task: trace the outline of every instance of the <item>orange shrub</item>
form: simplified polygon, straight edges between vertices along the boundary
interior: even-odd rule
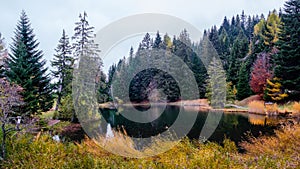
[[[264,102],[262,101],[253,101],[249,103],[248,106],[249,110],[248,111],[252,113],[265,114],[264,107]]]

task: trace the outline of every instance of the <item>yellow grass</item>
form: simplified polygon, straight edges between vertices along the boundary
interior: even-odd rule
[[[299,113],[300,111],[300,103],[298,102],[294,102],[293,106],[293,110],[295,113]]]
[[[285,126],[280,130],[275,131],[276,136],[267,137],[267,136],[256,138],[250,139],[250,142],[244,142],[240,144],[246,151],[246,154],[244,155],[244,159],[247,159],[248,164],[255,166],[261,166],[257,168],[299,168],[300,164],[299,160],[300,156],[300,128],[299,124],[294,126]]]
[[[265,111],[271,113],[278,112],[278,107],[276,103],[275,104],[267,105],[265,107]]]
[[[298,102],[294,102],[292,106],[293,112],[293,114],[299,115],[300,113],[300,103]]]
[[[248,111],[251,113],[265,114],[264,106],[264,102],[262,101],[253,101],[249,103],[248,106]]]
[[[122,156],[139,158],[152,156],[157,154],[162,153],[168,150],[177,144],[178,144],[178,141],[173,141],[169,138],[164,138],[160,137],[157,139],[153,139],[151,140],[151,144],[147,147],[146,147],[141,150],[137,150],[134,145],[135,145],[133,139],[128,136],[127,135],[120,132],[114,132],[114,137],[110,138],[106,138],[105,136],[101,136],[96,139],[93,139],[92,142],[95,142],[94,146],[91,146],[91,150],[89,147],[88,150],[98,152],[94,150],[98,145],[98,149],[105,149],[112,153],[116,152],[118,155],[122,155]]]

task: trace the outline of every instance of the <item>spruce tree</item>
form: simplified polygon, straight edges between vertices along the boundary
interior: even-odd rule
[[[249,84],[249,75],[246,67],[246,63],[244,61],[241,65],[238,76],[237,91],[237,99],[240,100],[241,100],[249,96],[250,96],[251,92]]]
[[[298,100],[300,99],[300,78],[299,74],[300,70],[300,44],[299,46],[300,38],[300,0],[288,0],[285,5],[284,12],[282,15],[282,23],[283,21],[282,29],[279,35],[279,39],[278,44],[279,53],[275,56],[274,60],[276,65],[275,68],[275,77],[280,78],[283,86],[289,96],[289,99]]]
[[[89,106],[94,100],[93,96],[96,92],[96,97],[100,98],[101,93],[98,92],[101,91],[101,77],[103,74],[101,71],[102,65],[102,61],[99,55],[100,50],[99,49],[99,45],[94,42],[95,35],[94,32],[94,27],[90,26],[87,20],[87,15],[85,11],[84,13],[79,15],[79,21],[75,23],[74,34],[72,38],[74,42],[73,47],[74,51],[73,52],[75,59],[78,59],[78,69],[74,70],[76,74],[75,79],[76,88],[72,91],[76,90],[77,96],[73,99],[77,108],[78,108],[78,112],[83,112],[92,113],[95,115],[93,111],[89,110],[90,106]],[[71,120],[76,122],[76,117],[74,112]],[[85,102],[80,101],[80,99],[85,99]],[[94,87],[95,91],[90,90]],[[83,113],[79,115],[84,115]]]
[[[230,56],[230,49],[229,38],[227,33],[225,29],[221,29],[220,31],[221,31],[219,36],[220,48],[221,53],[219,55],[222,62],[223,66],[226,71],[228,71],[228,66],[229,68],[228,61],[228,60]]]
[[[160,48],[162,44],[161,36],[160,35],[158,30],[156,36],[153,46],[153,48]]]
[[[71,85],[73,73],[74,59],[71,55],[72,51],[71,50],[71,46],[69,42],[69,39],[65,32],[65,30],[63,30],[62,36],[59,41],[59,43],[56,49],[55,48],[56,54],[55,53],[54,58],[51,62],[52,67],[54,67],[54,71],[53,69],[52,74],[55,78],[57,78],[58,82],[56,82],[54,86],[57,91],[57,101],[56,105],[55,110],[58,110],[58,108],[61,103],[61,98],[66,95],[71,93]]]
[[[215,48],[219,55],[221,55],[221,48],[219,38],[218,31],[216,26],[213,26],[210,31],[209,35],[209,39],[213,46]]]
[[[28,115],[40,113],[40,112],[49,110],[52,106],[53,102],[52,95],[51,91],[49,74],[47,74],[47,68],[44,67],[46,62],[43,58],[43,52],[37,48],[39,44],[34,35],[33,30],[30,25],[29,19],[24,11],[22,11],[17,27],[15,31],[15,37],[13,38],[13,42],[11,46],[11,53],[7,62],[8,68],[5,73],[11,82],[15,83],[21,86],[24,90],[22,94],[25,104],[22,109],[22,113],[28,113]]]
[[[240,30],[240,32],[237,38],[236,38],[230,53],[230,56],[228,60],[229,64],[229,66],[227,74],[227,78],[230,83],[230,81],[234,84],[232,85],[237,85],[238,79],[237,74],[238,76],[239,71],[240,63],[243,58],[246,57],[246,56],[248,52],[248,42],[247,38],[244,34],[242,30]]]
[[[220,60],[219,60],[214,57],[211,59],[211,63],[209,64],[207,72],[208,72],[209,76],[207,83],[206,96],[210,102],[210,105],[215,108],[223,108],[226,100],[226,75],[221,63]]]
[[[226,31],[227,32],[228,32],[230,28],[230,24],[226,16],[225,16],[221,27],[225,29]]]

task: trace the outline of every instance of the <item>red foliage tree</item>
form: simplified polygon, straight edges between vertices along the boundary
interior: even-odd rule
[[[263,95],[267,83],[267,79],[271,79],[273,74],[270,70],[270,64],[269,62],[270,58],[269,54],[265,53],[260,53],[257,58],[257,59],[253,65],[250,80],[250,86],[252,91],[261,96]]]

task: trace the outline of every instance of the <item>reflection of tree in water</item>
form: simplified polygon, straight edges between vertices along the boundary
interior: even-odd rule
[[[116,114],[117,110],[102,109],[101,112],[103,116],[106,121],[112,124],[112,127],[117,128],[123,128],[125,129],[127,134],[131,137],[138,138],[147,138],[151,136],[155,136],[165,131],[173,124],[177,117],[179,112],[179,107],[173,106],[168,106],[163,110],[161,107],[157,106],[153,106],[151,107],[150,108],[152,113],[143,114],[142,116],[145,118],[149,119],[153,119],[153,116],[158,117],[156,120],[151,121],[147,123],[140,123],[131,121],[122,116],[122,111],[120,114]],[[145,109],[148,110],[148,108],[144,108],[140,106],[137,106],[137,109],[140,110],[142,115],[143,112],[141,110]],[[133,109],[124,107],[124,111],[130,112],[134,110]],[[115,118],[112,118],[112,114],[113,116]]]
[[[238,145],[239,142],[247,139],[246,133],[250,131],[250,135],[257,137],[261,134],[270,135],[274,134],[273,130],[276,128],[275,123],[263,125],[259,124],[251,124],[250,118],[254,118],[259,119],[263,117],[259,116],[257,117],[251,116],[249,118],[247,114],[231,113],[224,113],[221,120],[218,124],[209,123],[212,125],[218,125],[217,129],[214,132],[208,140],[216,142],[221,144],[225,137],[231,139]],[[102,110],[102,114],[105,119],[112,124],[112,127],[116,128],[120,128],[123,126],[129,136],[137,138],[143,138],[157,135],[163,132],[168,130],[173,124],[178,116],[179,110],[180,112],[180,107],[176,106],[166,106],[164,111],[157,119],[152,121],[148,123],[136,123],[128,120],[122,116],[122,111],[119,115],[113,110]],[[197,118],[194,125],[190,131],[187,135],[190,139],[199,139],[200,134],[208,115],[208,112],[198,112]],[[181,124],[175,130],[175,132],[179,138],[186,133],[181,132],[180,128],[184,128],[184,126],[191,122],[188,120]],[[154,116],[158,116],[161,112],[161,108],[154,106],[150,108],[154,114],[147,114],[150,119]],[[189,116],[193,117],[191,113],[195,113],[183,109],[181,113],[184,113],[189,120]],[[123,111],[132,111],[132,109],[123,106]],[[114,124],[111,120],[112,112],[114,117]],[[142,112],[143,107],[135,107]],[[214,127],[212,126],[208,126],[208,129]],[[106,131],[106,128],[103,129]]]

